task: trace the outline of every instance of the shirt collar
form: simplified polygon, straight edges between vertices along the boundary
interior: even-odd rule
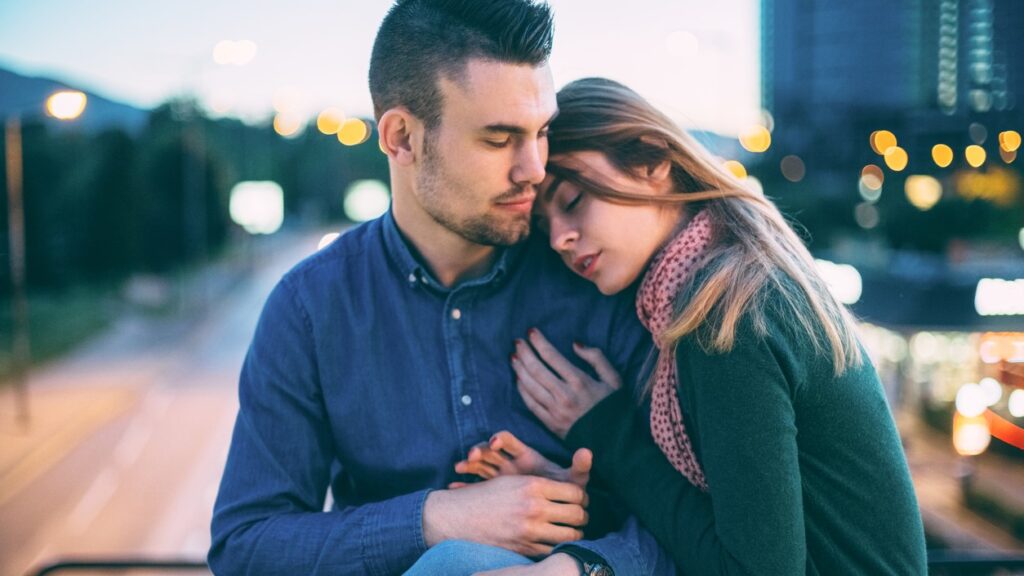
[[[410,286],[425,286],[439,292],[448,292],[457,288],[472,286],[485,286],[497,282],[506,277],[510,268],[514,265],[523,249],[522,244],[507,248],[498,248],[498,256],[493,266],[485,275],[449,288],[442,285],[414,255],[407,242],[399,230],[391,209],[389,209],[382,218],[383,237],[386,253],[398,267],[399,271]]]

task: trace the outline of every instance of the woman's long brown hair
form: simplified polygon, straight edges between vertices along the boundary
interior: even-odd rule
[[[679,303],[674,320],[663,334],[654,335],[661,343],[673,346],[683,337],[696,333],[707,352],[728,352],[734,345],[738,322],[748,312],[756,330],[763,335],[767,332],[764,295],[769,284],[781,295],[785,315],[796,323],[794,328],[809,335],[818,353],[830,353],[836,376],[863,361],[853,318],[843,305],[836,300],[817,271],[811,254],[774,204],[760,192],[745,186],[700,144],[634,91],[610,79],[585,78],[566,85],[558,94],[559,115],[552,124],[549,136],[549,172],[559,179],[570,181],[605,201],[630,204],[658,202],[681,206],[690,213],[706,209],[714,223],[717,242],[711,247],[699,285],[690,285],[686,290],[690,297]],[[617,191],[588,176],[559,163],[559,155],[580,151],[601,151],[617,169],[640,178],[651,169],[669,162],[675,193],[657,198]]]

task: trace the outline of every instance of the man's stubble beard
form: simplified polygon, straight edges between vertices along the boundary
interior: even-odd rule
[[[446,198],[443,189],[451,187],[451,181],[444,168],[444,159],[434,141],[435,136],[428,133],[424,140],[423,165],[417,180],[421,205],[429,216],[444,227],[473,243],[489,246],[509,246],[517,244],[526,239],[530,231],[530,216],[517,219],[501,219],[492,214],[486,213],[459,218],[453,205],[462,198],[449,194]],[[517,188],[504,193],[511,196],[521,193]]]

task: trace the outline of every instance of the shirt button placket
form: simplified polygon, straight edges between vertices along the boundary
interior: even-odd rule
[[[456,307],[452,309],[450,315],[452,319],[457,321],[462,318],[462,313],[460,309]],[[466,394],[463,394],[460,399],[462,405],[467,407],[471,405],[472,399],[470,395]]]
[[[460,438],[464,448],[468,450],[468,444],[475,436],[474,431],[476,427],[470,406],[473,400],[466,390],[467,380],[471,361],[462,319],[462,312],[453,298],[449,303],[449,309],[447,313],[446,330],[450,335],[454,347],[452,356],[453,366],[452,394],[455,402],[455,418]]]

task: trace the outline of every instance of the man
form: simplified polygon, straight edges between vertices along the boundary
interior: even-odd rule
[[[566,354],[573,339],[618,352],[612,360],[626,375],[638,373],[649,344],[628,300],[609,300],[564,268],[542,241],[528,241],[531,206],[546,163],[546,128],[558,110],[548,65],[552,33],[549,7],[524,0],[398,0],[381,25],[371,58],[370,83],[382,148],[389,158],[393,203],[388,215],[352,230],[287,273],[266,302],[240,377],[240,409],[212,524],[211,567],[220,574],[401,574],[437,543],[476,543],[459,569],[479,570],[509,565],[500,553],[546,560],[526,567],[540,574],[598,573],[635,574],[672,573],[666,556],[632,518],[617,532],[582,541],[587,496],[578,484],[535,477],[503,477],[453,490],[442,489],[454,481],[471,481],[453,470],[472,447],[507,429],[554,461],[567,464],[571,455],[524,407],[508,361],[515,340],[536,325]],[[335,499],[333,510],[322,512],[328,485]]]

